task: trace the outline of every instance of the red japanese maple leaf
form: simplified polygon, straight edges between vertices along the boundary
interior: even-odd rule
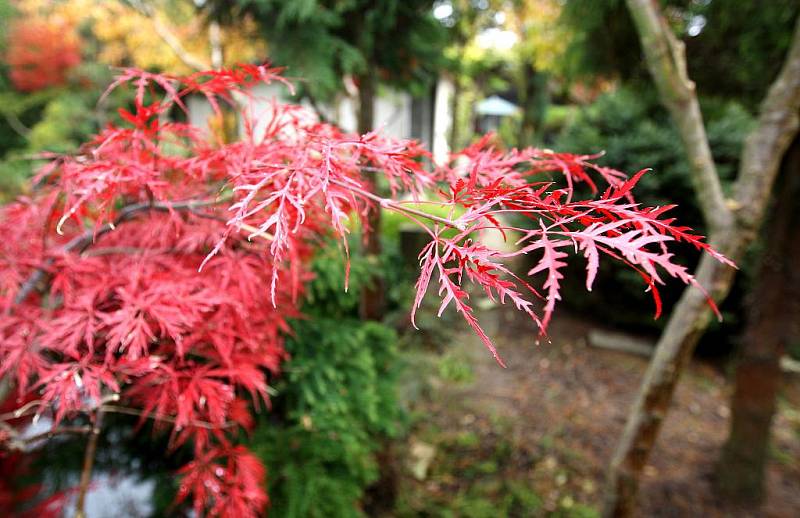
[[[411,319],[434,281],[441,299],[439,313],[453,305],[501,365],[500,354],[480,325],[471,302],[470,283],[501,304],[510,301],[545,333],[561,294],[561,281],[571,254],[586,259],[586,287],[591,289],[601,259],[617,260],[641,273],[659,308],[657,286],[668,276],[697,286],[688,269],[675,261],[669,246],[684,241],[728,263],[690,230],[663,216],[669,208],[637,205],[632,192],[642,173],[632,176],[592,163],[593,157],[533,149],[499,151],[482,138],[439,169],[430,168],[429,155],[417,142],[388,138],[377,133],[350,135],[299,108],[274,103],[257,139],[248,95],[257,82],[283,81],[275,68],[248,65],[229,70],[203,72],[183,78],[125,69],[110,88],[130,86],[137,91],[132,111],[120,111],[121,123],[105,128],[76,155],[59,157],[40,172],[32,195],[0,209],[0,365],[0,375],[10,379],[25,402],[12,415],[47,414],[56,426],[79,416],[116,412],[133,413],[169,432],[173,447],[190,443],[195,459],[181,470],[180,500],[192,498],[195,511],[213,516],[257,516],[265,507],[264,470],[253,455],[235,443],[239,430],[252,426],[251,410],[268,401],[268,384],[287,357],[282,343],[310,278],[306,263],[324,236],[335,236],[347,244],[348,221],[378,209],[395,211],[422,228],[431,239],[422,250]],[[191,94],[204,95],[217,110],[223,102],[241,110],[247,132],[235,143],[210,143],[201,129],[164,119]],[[522,253],[538,258],[526,276],[514,275],[505,262]],[[490,231],[516,241],[514,251],[492,250],[481,238]],[[385,199],[371,191],[364,175],[381,175],[393,194]],[[601,195],[577,200],[575,186],[584,183]],[[425,212],[426,203],[444,208],[445,217]],[[511,215],[529,223],[511,225]]]

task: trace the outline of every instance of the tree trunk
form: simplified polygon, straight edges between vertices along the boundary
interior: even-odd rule
[[[374,273],[362,289],[360,295],[360,314],[363,319],[379,321],[383,319],[385,310],[385,294],[383,278],[377,274],[381,251],[380,234],[381,208],[376,206],[368,214],[363,226],[362,243],[365,259],[371,264],[375,265]],[[368,133],[373,130],[374,122],[374,111],[377,80],[374,67],[370,65],[368,71],[359,77],[359,97],[358,130],[360,134]],[[363,179],[367,190],[377,194],[377,187],[375,172],[364,172]]]
[[[799,275],[793,265],[800,263],[800,242],[795,238],[796,230],[800,224],[800,209],[796,202],[800,194],[800,141],[796,138],[783,164],[783,187],[775,208],[772,226],[757,277],[757,284],[750,296],[748,324],[744,334],[744,342],[735,376],[735,387],[731,403],[731,422],[730,433],[718,464],[716,486],[721,497],[748,505],[758,505],[764,498],[764,481],[770,438],[770,428],[782,379],[780,357],[788,340],[797,335],[797,331],[800,301]]]
[[[627,0],[628,7],[639,34],[647,65],[659,94],[662,103],[667,109],[680,137],[688,158],[692,182],[704,220],[710,232],[721,231],[732,223],[733,215],[725,201],[722,187],[712,155],[695,89],[695,84],[688,78],[684,43],[677,39],[653,0]]]
[[[625,517],[634,516],[640,475],[647,461],[669,407],[679,377],[689,360],[693,350],[709,323],[712,313],[702,293],[698,289],[687,288],[673,312],[656,348],[655,354],[650,363],[635,403],[629,415],[625,429],[611,462],[605,498],[604,516]],[[723,299],[732,285],[734,270],[706,255],[701,261],[697,276],[698,282],[707,288],[711,287],[710,295],[718,300]],[[721,239],[713,242],[715,247],[729,257],[739,258],[744,245],[743,239],[731,230]]]
[[[371,64],[370,69],[365,73],[357,77],[358,82],[359,104],[357,123],[357,130],[360,134],[364,134],[373,130],[374,124],[374,115],[376,88],[376,76]]]
[[[725,200],[711,155],[693,83],[687,77],[682,43],[677,40],[658,10],[658,3],[651,0],[627,0],[645,52],[645,57],[662,99],[679,131],[692,168],[695,190],[711,233],[710,242],[719,251],[736,262],[740,261],[760,226],[782,157],[797,132],[800,106],[800,19],[796,26],[791,47],[781,72],[771,86],[760,111],[758,124],[745,142],[733,200]],[[627,421],[624,432],[611,461],[605,497],[604,516],[628,517],[634,515],[639,480],[667,412],[676,384],[698,341],[707,327],[711,313],[698,289],[686,288],[661,337]],[[698,282],[720,303],[727,294],[734,278],[734,270],[705,255],[701,261],[697,275]]]

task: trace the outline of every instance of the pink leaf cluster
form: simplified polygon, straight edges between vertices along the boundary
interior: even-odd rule
[[[31,195],[3,208],[0,217],[0,376],[11,378],[26,410],[53,418],[53,424],[102,411],[135,413],[169,433],[172,446],[191,445],[195,459],[183,468],[179,499],[192,498],[197,515],[248,517],[258,515],[267,503],[262,465],[234,439],[253,424],[252,412],[268,402],[269,383],[287,357],[282,345],[290,319],[297,317],[304,285],[310,278],[306,262],[327,235],[339,237],[346,248],[350,221],[379,209],[395,211],[421,227],[431,238],[420,254],[420,271],[411,318],[434,282],[440,297],[440,312],[453,305],[500,363],[499,354],[478,321],[471,303],[471,283],[500,304],[509,301],[545,332],[558,300],[569,255],[585,257],[587,289],[591,289],[602,256],[639,270],[660,309],[657,288],[667,275],[697,285],[689,270],[674,261],[668,245],[681,240],[728,262],[688,229],[663,216],[671,207],[643,207],[635,202],[631,192],[642,172],[629,179],[623,173],[594,164],[591,157],[533,149],[499,151],[484,138],[456,155],[444,167],[431,167],[428,153],[416,142],[388,138],[377,133],[353,135],[321,122],[300,107],[274,103],[266,121],[248,120],[251,87],[259,82],[282,81],[275,68],[245,65],[231,70],[211,71],[182,78],[124,69],[111,88],[128,85],[136,91],[132,110],[120,110],[121,123],[107,127],[75,156],[59,157],[41,171]],[[203,129],[168,120],[171,112],[185,108],[188,95],[205,97],[215,110],[234,109],[245,115],[245,136],[232,143],[215,142]],[[534,255],[536,265],[524,276],[515,275],[506,263],[521,253]],[[514,252],[496,250],[483,243],[486,232],[498,232],[515,242]],[[371,191],[365,175],[376,175],[392,194],[385,198]],[[578,199],[579,183],[599,194],[589,199]],[[448,218],[425,212],[424,206],[445,207]]]

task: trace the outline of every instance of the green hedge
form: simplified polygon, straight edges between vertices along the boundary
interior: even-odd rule
[[[367,487],[377,480],[379,473],[376,455],[387,439],[400,432],[404,416],[397,397],[398,365],[397,337],[394,330],[382,323],[361,321],[357,319],[358,293],[373,267],[356,255],[352,259],[349,289],[344,291],[344,259],[336,245],[332,244],[318,255],[313,264],[316,277],[309,286],[307,302],[302,310],[307,317],[292,324],[294,334],[286,343],[291,359],[285,363],[283,375],[276,382],[272,410],[266,414],[252,437],[250,447],[264,460],[268,470],[271,515],[285,517],[349,517],[362,516],[361,504]],[[382,269],[390,284],[399,275],[398,262],[391,250],[384,255]]]
[[[692,189],[689,166],[676,131],[654,94],[622,88],[602,96],[585,108],[566,126],[552,146],[559,151],[585,153],[605,151],[598,162],[631,173],[648,167],[654,170],[643,177],[637,188],[637,200],[652,205],[677,204],[671,213],[680,221],[705,234],[703,220]],[[577,311],[588,311],[610,324],[647,331],[656,331],[666,323],[666,316],[656,322],[652,318],[652,311],[640,309],[654,307],[649,293],[645,293],[641,279],[636,273],[614,265],[602,266],[592,294],[585,291],[579,270],[586,266],[576,259],[571,266],[575,275],[566,275],[564,303]],[[701,99],[701,106],[707,121],[707,132],[724,188],[728,190],[736,173],[742,141],[754,124],[753,116],[737,103]],[[706,336],[706,342],[728,340],[741,323],[741,294],[749,269],[747,264],[741,264],[745,273],[722,309],[725,317],[724,328],[716,328],[717,333]],[[682,291],[681,283],[669,282],[661,291],[666,313],[671,309]],[[700,256],[691,246],[677,249],[685,264],[694,266]]]

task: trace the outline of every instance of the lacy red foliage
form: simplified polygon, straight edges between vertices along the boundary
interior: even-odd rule
[[[246,133],[240,141],[228,144],[210,142],[203,130],[167,120],[166,115],[189,95],[204,95],[216,110],[227,104],[248,113],[249,85],[281,80],[274,68],[245,66],[233,70],[208,72],[180,78],[125,69],[111,88],[129,84],[137,90],[133,111],[121,110],[122,125],[109,126],[77,155],[58,159],[40,172],[34,196],[2,208],[0,266],[0,375],[13,381],[28,413],[49,416],[56,426],[77,416],[105,412],[134,413],[168,431],[173,446],[191,445],[196,458],[181,470],[180,500],[192,497],[196,511],[215,516],[256,516],[266,506],[263,466],[234,440],[240,429],[252,426],[252,408],[268,401],[268,382],[286,358],[282,343],[309,277],[305,262],[326,234],[340,237],[345,247],[350,221],[380,207],[400,213],[424,229],[432,240],[420,253],[421,270],[412,315],[436,278],[442,309],[454,305],[500,363],[500,357],[471,310],[469,283],[481,287],[487,295],[527,313],[544,334],[559,296],[562,273],[569,255],[583,255],[587,263],[586,287],[590,290],[602,255],[639,270],[658,304],[657,289],[665,273],[688,284],[697,284],[686,268],[674,262],[666,245],[684,240],[726,262],[697,236],[663,216],[669,207],[641,207],[630,194],[642,172],[629,179],[623,173],[594,165],[589,157],[532,149],[501,152],[482,140],[458,154],[442,169],[427,168],[428,153],[415,142],[390,139],[373,132],[362,136],[346,134],[298,107],[274,104],[262,121],[245,120]],[[503,263],[518,254],[535,254],[538,260],[524,280]],[[506,252],[486,247],[480,237],[491,230],[516,241],[516,251]],[[381,175],[391,188],[392,198],[382,198],[367,189],[363,175]],[[584,183],[602,195],[576,201],[575,186]],[[429,204],[448,208],[450,217],[434,216],[419,208]],[[527,219],[529,224],[508,224],[510,214]]]
[[[65,85],[69,70],[81,62],[79,39],[72,28],[63,24],[59,25],[40,19],[18,19],[12,24],[8,34],[8,46],[5,57],[10,69],[10,78],[15,88],[24,92],[32,92],[50,87]]]

